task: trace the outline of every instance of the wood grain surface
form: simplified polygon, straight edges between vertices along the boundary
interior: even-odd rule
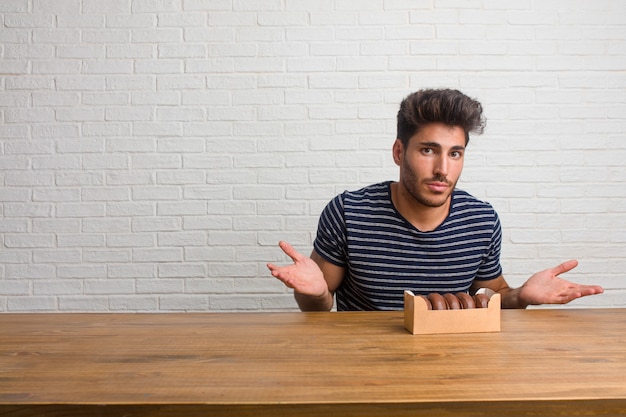
[[[541,309],[533,310],[502,310],[501,332],[422,335],[412,335],[403,328],[403,312],[315,313],[43,314],[0,314],[0,415],[13,417],[44,416],[163,416],[237,415],[358,416],[427,415],[431,416],[540,415],[615,415],[626,413],[626,309]]]

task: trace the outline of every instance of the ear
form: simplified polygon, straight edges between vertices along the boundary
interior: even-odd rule
[[[394,162],[399,166],[401,164],[403,157],[404,151],[404,147],[402,143],[399,139],[396,139],[393,146],[392,150],[393,158]]]

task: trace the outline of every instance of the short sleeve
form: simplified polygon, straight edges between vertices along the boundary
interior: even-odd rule
[[[343,267],[347,267],[346,242],[346,228],[344,212],[343,195],[341,194],[332,199],[323,210],[319,220],[316,238],[314,242],[314,250],[321,256],[328,261],[338,266]]]
[[[481,280],[485,281],[497,278],[502,274],[502,269],[500,261],[502,238],[502,233],[501,224],[498,216],[494,209],[494,218],[492,236],[488,252],[476,275],[476,280]]]

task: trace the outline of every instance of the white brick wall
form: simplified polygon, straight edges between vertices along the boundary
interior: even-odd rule
[[[498,207],[504,226],[503,264],[508,281],[518,286],[533,272],[574,257],[581,266],[567,276],[574,280],[605,285],[606,294],[578,301],[573,306],[626,306],[626,161],[626,4],[621,0],[571,1],[300,0],[2,0],[0,8],[0,311],[173,311],[294,310],[291,293],[267,274],[266,261],[287,262],[275,244],[285,238],[306,254],[310,252],[319,213],[327,201],[338,192],[398,176],[390,154],[395,132],[395,115],[400,98],[421,87],[454,87],[482,100],[488,119],[486,134],[471,141],[461,186]]]

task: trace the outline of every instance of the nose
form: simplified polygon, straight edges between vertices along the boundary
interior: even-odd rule
[[[448,174],[449,162],[445,156],[446,155],[439,155],[435,162],[434,169],[434,174],[437,176],[443,177],[445,178]]]

